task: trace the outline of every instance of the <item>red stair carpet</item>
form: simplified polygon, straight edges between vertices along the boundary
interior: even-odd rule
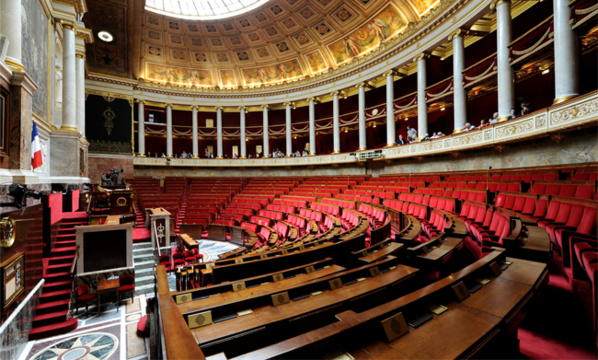
[[[136,220],[136,225],[133,229],[133,243],[150,242],[151,236],[150,230],[145,227],[145,213],[141,211],[141,210],[138,204],[135,204]]]
[[[32,322],[32,329],[29,335],[29,340],[34,340],[66,333],[77,328],[78,320],[74,318],[67,318],[68,314],[72,287],[70,270],[75,254],[76,249],[75,226],[87,224],[87,215],[83,212],[64,213],[60,227],[54,241],[54,247],[51,252],[51,256],[43,260],[45,282],[40,299],[40,303],[36,309],[36,314]]]

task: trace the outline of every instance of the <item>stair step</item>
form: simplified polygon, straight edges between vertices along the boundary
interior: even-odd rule
[[[152,260],[150,261],[144,261],[138,262],[134,264],[135,268],[151,267],[155,266],[155,262]]]
[[[153,268],[147,268],[141,269],[137,267],[135,269],[135,273],[136,277],[142,277],[147,274],[150,275],[150,274],[154,274],[155,272]]]
[[[60,264],[56,265],[50,265],[45,268],[45,270],[46,274],[57,273],[66,272],[70,271],[71,265],[72,264]]]
[[[56,324],[46,325],[47,326],[34,327],[29,334],[29,340],[36,340],[57,335],[66,333],[73,330],[77,328],[78,322],[77,318],[70,318],[64,322]]]
[[[32,326],[41,326],[63,322],[67,320],[68,309],[66,310],[61,310],[35,316],[32,321]]]
[[[70,289],[66,289],[68,290],[60,290],[43,293],[40,296],[40,302],[45,303],[52,302],[60,300],[63,300],[70,299],[71,293]]]
[[[36,315],[38,315],[45,314],[50,312],[64,310],[68,310],[70,299],[66,299],[62,300],[58,300],[56,301],[39,304],[36,309]]]
[[[75,256],[56,256],[48,259],[48,263],[49,265],[68,264],[72,264],[74,257]]]
[[[56,241],[53,243],[54,249],[59,248],[72,247],[76,247],[76,240],[66,240],[62,241]]]
[[[147,284],[149,285],[144,285],[137,287],[136,285],[135,290],[135,295],[138,295],[152,293],[154,292],[154,285],[152,284]]]
[[[57,256],[61,257],[64,256],[70,255],[74,255],[76,250],[76,247],[61,247],[59,248],[55,248],[51,251],[52,257]]]
[[[48,292],[60,290],[64,290],[71,289],[72,280],[62,280],[61,281],[57,281],[47,282],[43,285],[43,289]]]
[[[154,280],[154,276],[145,276],[139,277],[137,276],[135,279],[135,287],[142,286],[149,284],[152,284],[153,286]],[[137,273],[136,271],[136,275],[139,275]]]
[[[71,280],[71,273],[69,272],[62,272],[58,273],[53,273],[45,274],[44,279],[48,282],[57,282],[62,281]]]

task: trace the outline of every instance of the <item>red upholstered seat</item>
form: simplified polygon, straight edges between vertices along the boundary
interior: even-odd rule
[[[90,302],[95,301],[97,297],[97,293],[90,293],[89,290],[89,285],[85,284],[78,285],[75,291],[76,293],[76,305],[75,303],[76,311],[77,314],[78,310],[78,306],[79,302],[81,302],[85,303],[86,311],[87,314],[88,310],[88,306]]]
[[[118,304],[120,303],[120,300],[123,293],[130,293],[131,299],[132,302],[133,300],[134,292],[135,288],[134,284],[135,280],[134,276],[130,275],[123,275],[121,276],[120,277],[120,286],[118,291],[119,295]]]

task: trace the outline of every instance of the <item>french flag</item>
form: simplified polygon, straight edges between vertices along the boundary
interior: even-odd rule
[[[32,135],[32,147],[31,162],[33,170],[39,167],[43,164],[40,142],[37,127],[35,122],[33,122]]]

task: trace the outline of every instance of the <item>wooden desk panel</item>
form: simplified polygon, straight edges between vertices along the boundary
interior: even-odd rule
[[[491,335],[502,319],[476,309],[465,306],[459,303],[450,303],[448,311],[427,322],[416,329],[410,328],[410,332],[388,344],[406,356],[413,359],[455,359],[464,356],[479,340]]]
[[[389,245],[370,254],[359,258],[359,260],[368,263],[374,262],[378,260],[382,257],[393,253],[404,246],[404,244],[398,243],[394,243],[394,242],[389,244]]]
[[[444,257],[456,249],[457,246],[462,243],[463,240],[459,238],[455,238],[447,237],[444,242],[433,249],[427,253],[418,255],[418,257],[422,259],[436,261]]]
[[[499,276],[503,279],[506,279],[530,285],[535,285],[538,280],[543,281],[543,277],[540,279],[539,278],[543,272],[547,272],[547,265],[543,263],[521,259],[506,258],[513,263]]]
[[[243,331],[264,325],[263,320],[258,317],[255,312],[254,313],[233,319],[220,322],[208,325],[191,330],[200,345],[222,338],[234,335]]]
[[[463,301],[462,304],[488,313],[495,316],[502,318],[511,312],[524,298],[531,291],[531,285],[519,283],[509,280],[503,279],[501,274],[501,276],[492,280],[492,281]]]
[[[357,359],[387,359],[400,360],[409,359],[406,355],[402,353],[387,343],[380,340],[377,340],[369,343],[365,346],[355,349],[349,351],[350,355]]]

